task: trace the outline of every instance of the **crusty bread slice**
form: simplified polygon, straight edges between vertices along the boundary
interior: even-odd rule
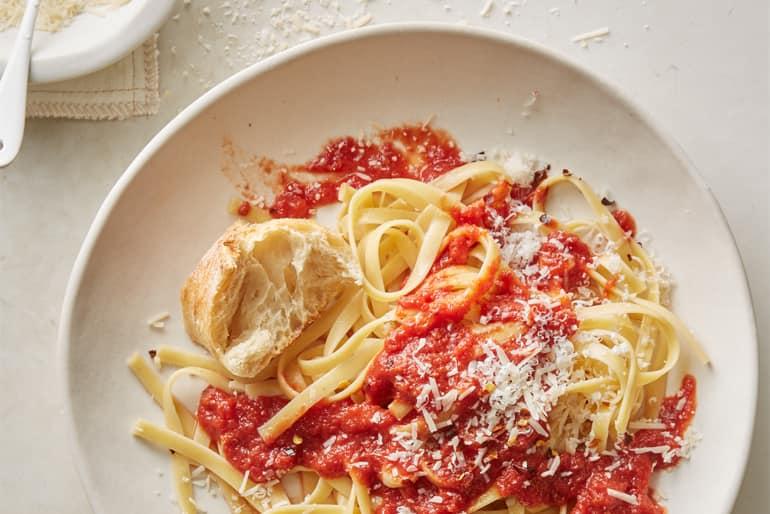
[[[330,307],[348,286],[361,281],[359,267],[343,238],[312,221],[296,219],[277,219],[258,224],[239,222],[234,223],[203,257],[182,288],[181,300],[186,330],[193,340],[207,348],[233,374],[242,377],[254,377],[275,356],[279,354],[311,323]]]

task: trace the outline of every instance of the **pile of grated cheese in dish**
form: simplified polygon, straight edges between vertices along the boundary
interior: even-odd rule
[[[36,24],[36,29],[49,32],[55,32],[70,24],[75,17],[85,12],[89,12],[97,14],[103,14],[104,10],[117,7],[127,3],[131,0],[42,0]],[[0,32],[12,27],[17,26],[20,22],[26,6],[26,0],[0,0]]]

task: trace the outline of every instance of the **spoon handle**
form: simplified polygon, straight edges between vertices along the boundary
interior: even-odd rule
[[[20,26],[6,67],[0,80],[0,168],[7,166],[14,160],[21,146],[23,136],[25,121],[26,101],[32,39],[39,6],[41,0],[28,0],[22,21]]]

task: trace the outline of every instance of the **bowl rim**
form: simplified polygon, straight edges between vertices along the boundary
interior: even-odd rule
[[[90,476],[83,451],[79,443],[70,397],[71,376],[68,364],[70,350],[73,310],[93,248],[110,214],[126,189],[151,158],[179,131],[211,105],[255,77],[310,53],[357,40],[404,33],[417,34],[440,34],[478,39],[520,47],[557,63],[582,77],[625,106],[629,112],[652,130],[668,148],[703,192],[719,216],[720,222],[732,241],[731,249],[732,265],[739,269],[742,277],[742,294],[746,304],[753,307],[746,270],[724,213],[712,191],[678,142],[649,114],[623,93],[619,87],[604,77],[576,63],[564,54],[522,37],[496,30],[439,22],[398,22],[377,25],[339,32],[301,43],[256,63],[233,74],[200,96],[167,123],[141,150],[115,183],[99,208],[89,228],[76,258],[67,285],[62,305],[57,346],[57,365],[67,434],[77,473],[92,509],[98,514],[107,513],[100,504]],[[745,474],[755,424],[758,395],[758,344],[754,308],[749,311],[750,333],[753,343],[749,357],[755,364],[746,370],[753,385],[750,391],[750,420],[735,452],[740,464],[740,472],[727,485],[728,492],[719,512],[729,513],[737,498]]]

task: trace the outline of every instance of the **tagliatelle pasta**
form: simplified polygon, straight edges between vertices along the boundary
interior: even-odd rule
[[[201,465],[227,490],[232,512],[387,514],[435,514],[466,511],[489,514],[628,512],[661,513],[648,482],[653,471],[675,465],[691,449],[692,435],[688,430],[695,408],[695,381],[687,375],[678,393],[665,398],[668,375],[679,359],[681,341],[705,364],[709,361],[689,330],[665,305],[667,284],[646,251],[635,241],[633,219],[569,172],[547,177],[543,171],[521,184],[496,162],[480,161],[458,166],[425,182],[403,177],[376,179],[357,189],[340,183],[338,228],[360,265],[363,283],[349,289],[253,380],[232,376],[214,359],[164,345],[154,355],[161,365],[180,368],[164,381],[138,354],[128,364],[164,412],[165,427],[140,419],[133,434],[172,452],[173,478],[180,508],[188,514],[197,512],[190,470]],[[592,213],[585,219],[559,219],[549,211],[549,192],[557,185],[575,187]],[[174,398],[174,381],[188,375],[207,384],[194,414]]]

